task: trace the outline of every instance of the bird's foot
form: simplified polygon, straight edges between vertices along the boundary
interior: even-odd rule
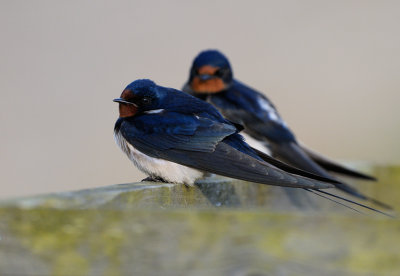
[[[156,177],[149,176],[141,180],[141,182],[160,182],[167,183],[166,181],[160,178]]]

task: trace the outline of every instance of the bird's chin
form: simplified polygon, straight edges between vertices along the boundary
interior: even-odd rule
[[[226,85],[224,83],[222,79],[218,78],[211,79],[206,81],[202,81],[198,77],[194,78],[191,84],[191,89],[197,93],[206,94],[212,94],[220,92],[226,89]]]
[[[137,106],[131,104],[119,103],[119,117],[122,118],[131,117],[136,115],[137,111]]]

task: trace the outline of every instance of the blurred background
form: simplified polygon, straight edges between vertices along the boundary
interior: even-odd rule
[[[0,198],[86,188],[137,181],[144,177],[118,148],[113,141],[113,125],[118,116],[117,105],[111,100],[119,96],[124,87],[137,78],[149,78],[164,86],[181,88],[187,78],[192,59],[202,50],[215,47],[225,53],[230,60],[237,78],[268,95],[299,139],[308,146],[337,160],[371,162],[377,164],[400,164],[400,54],[400,1],[201,1],[191,3],[187,1],[38,1],[0,1],[0,89],[1,93],[0,110]]]

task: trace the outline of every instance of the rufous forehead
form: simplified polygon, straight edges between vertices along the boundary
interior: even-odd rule
[[[209,65],[205,65],[203,66],[198,69],[198,73],[202,75],[204,74],[211,75],[212,75],[220,68]]]
[[[128,100],[134,98],[134,96],[131,90],[129,89],[125,89],[122,93],[120,97],[121,98],[125,100]]]

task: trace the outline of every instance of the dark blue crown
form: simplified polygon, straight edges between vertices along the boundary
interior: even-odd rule
[[[193,67],[198,68],[204,65],[210,65],[221,68],[225,68],[229,67],[230,69],[230,64],[228,59],[220,52],[216,50],[206,50],[202,52],[195,58],[195,59],[193,63]]]

